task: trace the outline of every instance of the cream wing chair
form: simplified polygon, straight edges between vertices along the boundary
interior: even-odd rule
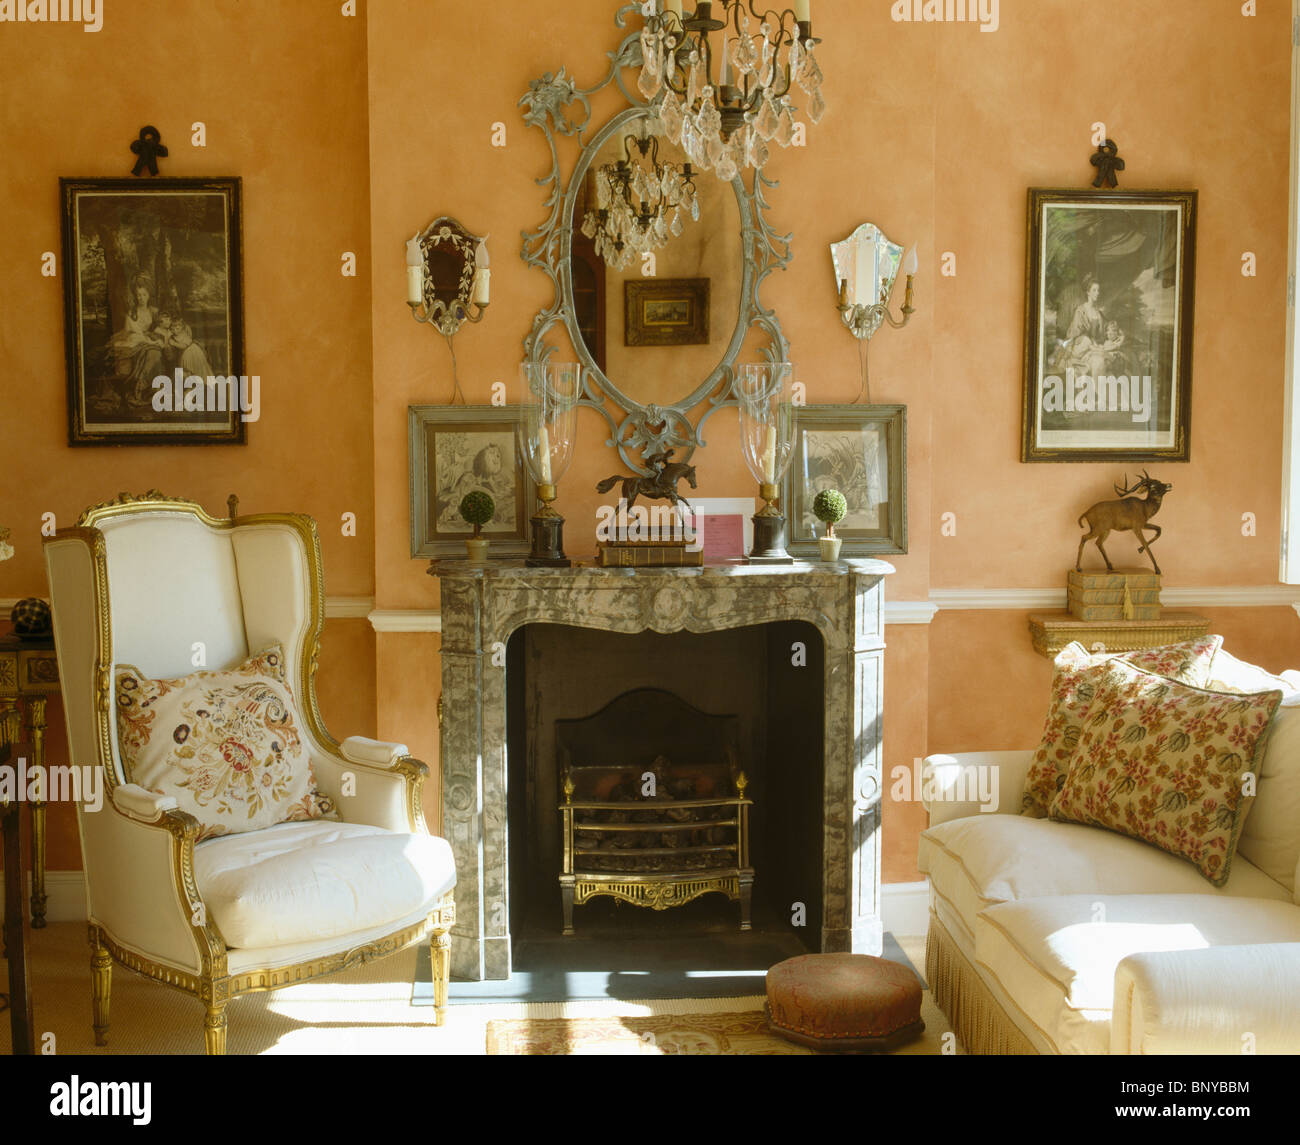
[[[92,952],[92,1006],[96,1044],[107,1044],[112,962],[197,995],[205,1008],[205,1049],[214,1055],[226,1051],[226,1004],[235,997],[332,973],[430,938],[437,1024],[443,1023],[456,874],[449,845],[427,831],[420,800],[427,769],[402,746],[354,737],[338,744],[321,724],[314,686],[324,612],[323,573],[315,522],[304,515],[268,515],[213,519],[194,503],[152,492],[94,507],[44,545],[72,763],[103,768],[105,797],[100,811],[78,805]],[[203,645],[207,669],[232,668],[275,641],[281,645],[318,787],[339,809],[341,821],[303,820],[195,843],[200,824],[169,798],[129,783],[119,750],[114,697],[115,668],[130,663],[155,680],[194,673],[196,648]]]

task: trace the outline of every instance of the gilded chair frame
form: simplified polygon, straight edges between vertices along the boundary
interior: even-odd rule
[[[197,954],[198,972],[191,972],[158,960],[113,935],[91,915],[88,928],[91,948],[93,1025],[96,1045],[107,1045],[112,962],[198,997],[205,1009],[204,1036],[207,1054],[226,1053],[226,1004],[240,995],[279,988],[348,969],[429,939],[435,999],[435,1026],[444,1024],[450,952],[449,932],[455,920],[454,895],[449,891],[426,918],[348,950],[315,957],[290,965],[256,966],[229,973],[227,944],[205,907],[195,879],[193,858],[199,823],[190,813],[163,808],[152,821],[118,808],[111,796],[124,777],[118,773],[110,727],[114,717],[113,652],[106,541],[99,524],[122,516],[163,512],[189,514],[212,530],[232,530],[241,526],[286,525],[298,534],[307,555],[310,613],[295,683],[301,716],[318,748],[347,770],[400,776],[405,785],[405,811],[411,833],[428,834],[421,799],[428,766],[407,754],[397,758],[387,767],[346,756],[321,719],[315,687],[324,617],[323,565],[316,523],[309,515],[269,514],[212,518],[196,502],[169,497],[154,490],[138,497],[126,493],[84,511],[74,527],[60,529],[46,544],[80,539],[89,549],[93,582],[95,630],[94,703],[96,761],[103,771],[106,797],[101,814],[120,816],[139,826],[168,833],[172,883],[187,920]]]

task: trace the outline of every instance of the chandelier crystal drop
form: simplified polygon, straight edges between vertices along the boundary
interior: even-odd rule
[[[694,167],[708,169],[727,182],[746,168],[761,169],[771,155],[770,142],[788,148],[802,129],[792,97],[802,91],[804,110],[813,125],[821,121],[827,107],[822,91],[823,75],[814,50],[819,41],[811,36],[810,0],[791,0],[792,8],[760,14],[752,0],[697,0],[694,12],[683,12],[681,2],[657,0],[655,14],[647,17],[640,39],[643,60],[637,87],[647,101],[659,100],[658,111],[665,139],[681,147]]]
[[[597,255],[613,270],[624,270],[644,253],[660,248],[682,233],[685,220],[698,221],[700,214],[693,163],[687,148],[688,161],[681,165],[659,162],[659,136],[668,130],[661,119],[647,124],[643,135],[624,136],[624,158],[594,169],[587,206],[580,231],[593,242]]]

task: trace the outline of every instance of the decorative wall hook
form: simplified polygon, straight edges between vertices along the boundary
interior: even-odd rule
[[[1116,172],[1125,170],[1125,161],[1118,157],[1118,148],[1116,143],[1108,138],[1090,158],[1091,165],[1097,169],[1097,174],[1091,185],[1095,188],[1117,188]]]
[[[146,125],[140,129],[137,139],[132,141],[130,145],[131,152],[139,157],[131,171],[131,175],[139,177],[147,170],[149,175],[156,177],[159,173],[157,159],[168,157],[168,147],[162,144],[160,130],[150,125]]]

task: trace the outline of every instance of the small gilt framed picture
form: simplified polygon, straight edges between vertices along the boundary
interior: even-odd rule
[[[625,314],[624,341],[626,346],[677,346],[709,343],[709,310],[710,280],[706,278],[676,279],[630,279],[625,282]]]

